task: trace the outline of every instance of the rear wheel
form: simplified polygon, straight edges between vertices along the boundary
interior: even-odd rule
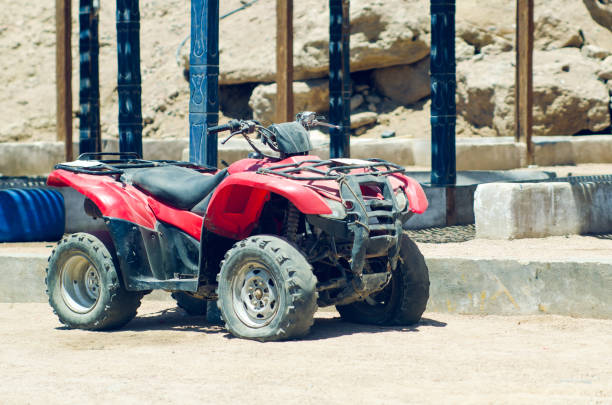
[[[200,298],[190,293],[179,291],[171,294],[172,298],[176,300],[178,306],[184,310],[189,316],[206,316],[207,323],[217,325],[222,324],[219,310],[215,301],[211,301]]]
[[[75,233],[61,240],[50,256],[46,279],[47,291],[49,302],[60,321],[68,327],[92,330],[104,330],[118,328],[126,324],[135,316],[143,293],[126,291],[122,286],[111,254],[105,245],[95,236],[85,233]]]
[[[257,235],[239,242],[228,251],[221,265],[221,270],[218,277],[218,305],[227,328],[232,334],[238,337],[263,341],[279,340],[298,337],[307,334],[313,322],[313,316],[317,308],[316,279],[309,264],[302,253],[285,240],[275,236]]]
[[[176,300],[178,306],[184,310],[188,314],[192,316],[202,316],[206,314],[207,308],[207,301],[202,298],[199,298],[189,293],[180,291],[178,292],[174,292],[171,294],[172,298]]]
[[[337,306],[338,311],[343,319],[352,322],[359,323],[385,325],[407,325],[417,323],[425,310],[429,296],[429,275],[425,261],[416,244],[406,235],[402,233],[400,243],[400,258],[397,269],[393,272],[391,280],[385,289],[368,297],[364,300],[347,305]]]

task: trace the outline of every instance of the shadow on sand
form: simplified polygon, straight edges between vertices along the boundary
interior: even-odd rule
[[[381,333],[393,331],[408,332],[419,332],[420,329],[430,327],[446,327],[446,323],[427,318],[422,318],[417,324],[401,326],[385,326],[360,324],[342,321],[340,317],[332,318],[315,318],[315,322],[309,334],[302,340],[318,340],[350,335],[354,334],[375,333]]]
[[[223,326],[207,323],[206,316],[189,316],[181,308],[170,308],[156,312],[139,315],[117,332],[139,332],[167,330],[172,331],[194,331],[209,334],[223,334],[225,338],[230,339],[234,338]],[[359,324],[342,321],[339,316],[331,318],[315,314],[315,321],[308,335],[298,340],[320,340],[355,334],[374,333],[382,333],[391,331],[412,332],[417,332],[423,328],[436,327],[446,327],[446,323],[423,317],[417,324],[402,326],[384,326]],[[70,328],[63,326],[55,328],[62,331]],[[116,331],[105,331],[100,333],[112,333]]]
[[[127,332],[141,332],[167,330],[170,331],[197,331],[211,334],[218,333],[227,333],[225,329],[220,325],[215,325],[207,323],[206,316],[189,316],[186,312],[179,308],[170,308],[151,313],[139,314],[131,321],[126,325],[118,329],[96,332],[99,333]],[[57,330],[68,330],[72,328],[66,326],[56,327]]]

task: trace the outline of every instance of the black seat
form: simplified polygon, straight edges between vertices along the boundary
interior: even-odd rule
[[[189,210],[211,193],[214,189],[227,175],[227,169],[223,169],[214,175],[205,175],[192,169],[178,166],[169,165],[137,170],[132,174],[132,183],[136,186],[146,191],[168,205],[185,210]]]

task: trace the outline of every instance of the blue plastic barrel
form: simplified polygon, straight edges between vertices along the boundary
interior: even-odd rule
[[[62,194],[57,191],[49,189],[8,189],[0,191],[0,242],[54,241],[61,239],[64,232],[65,222],[64,200]]]

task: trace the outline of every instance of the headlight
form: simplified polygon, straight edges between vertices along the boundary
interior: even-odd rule
[[[346,212],[341,202],[329,199],[325,199],[326,202],[332,211],[332,213],[330,214],[321,214],[322,217],[333,219],[344,219],[346,216]]]
[[[407,199],[404,192],[402,188],[401,188],[396,191],[395,196],[399,212],[400,211],[404,211],[407,205]]]

